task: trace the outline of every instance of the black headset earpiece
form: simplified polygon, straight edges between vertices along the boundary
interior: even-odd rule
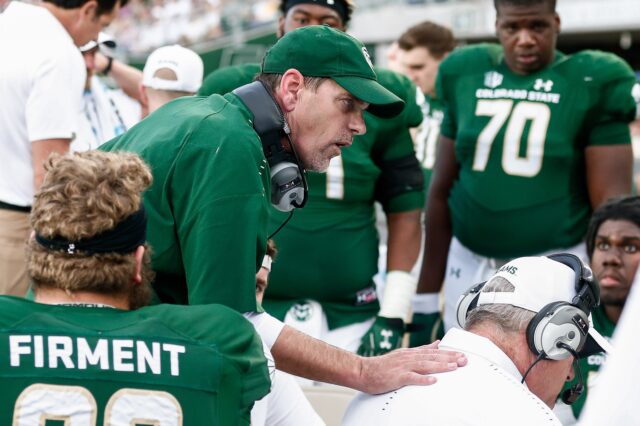
[[[264,153],[270,168],[271,194],[271,203],[277,209],[285,212],[305,206],[308,196],[308,190],[306,178],[306,172],[297,155],[293,142],[290,137],[290,131],[283,114],[274,98],[260,81],[256,81],[233,91],[244,103],[254,116],[253,126],[260,137]],[[287,138],[291,151],[287,151],[281,142],[283,137]]]
[[[574,283],[576,294],[572,301],[573,304],[579,307],[588,314],[599,305],[600,295],[599,285],[595,282],[591,268],[583,263],[578,256],[568,253],[557,253],[546,257],[559,262],[571,268],[575,274],[575,283]]]

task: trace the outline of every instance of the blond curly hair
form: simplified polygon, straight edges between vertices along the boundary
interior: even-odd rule
[[[135,154],[91,151],[51,156],[45,165],[46,174],[43,184],[35,196],[30,219],[32,228],[40,235],[46,238],[60,237],[73,241],[89,238],[114,228],[121,221],[139,210],[142,200],[142,192],[151,184],[152,176],[148,166]],[[61,289],[70,294],[77,290],[113,295],[129,295],[131,309],[148,304],[151,293],[150,284],[153,274],[150,267],[150,251],[146,243],[142,271],[143,285],[131,285],[136,266],[134,253],[128,254],[111,253],[90,255],[80,252],[72,254],[62,251],[47,249],[31,238],[27,246],[28,271],[33,283],[35,292],[42,287]]]

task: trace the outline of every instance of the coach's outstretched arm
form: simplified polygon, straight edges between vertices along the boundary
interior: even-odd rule
[[[406,385],[429,385],[436,382],[436,378],[428,374],[451,371],[467,364],[467,358],[461,353],[441,350],[437,349],[437,341],[430,345],[409,349],[399,349],[381,356],[371,357],[362,357],[313,338],[285,325],[271,350],[275,360],[277,369],[316,381],[331,383],[352,388],[366,393],[377,394],[397,389]]]

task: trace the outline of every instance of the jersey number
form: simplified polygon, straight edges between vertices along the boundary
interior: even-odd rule
[[[416,134],[415,141],[415,148],[416,156],[424,169],[431,170],[435,163],[437,142],[440,134],[440,121],[432,117],[425,117]]]
[[[78,426],[96,426],[97,404],[94,397],[86,388],[77,386],[64,386],[40,384],[35,384],[25,388],[16,401],[14,409],[13,426],[18,426],[38,424],[45,425],[47,420],[63,421],[65,425]],[[182,409],[178,401],[170,394],[166,392],[135,389],[121,389],[111,396],[104,409],[104,425],[109,426],[118,424],[134,425],[181,426],[183,418]]]
[[[341,155],[334,157],[330,160],[329,166],[326,172],[326,197],[329,199],[344,199],[344,169]]]
[[[551,115],[550,108],[546,104],[523,101],[513,106],[513,100],[479,100],[476,109],[476,116],[487,116],[492,117],[480,134],[477,141],[472,170],[477,171],[484,171],[487,165],[492,145],[498,133],[508,119],[507,127],[505,131],[502,158],[502,167],[505,172],[510,175],[526,177],[533,177],[541,171],[546,135]],[[526,153],[524,157],[520,156],[520,144],[527,122],[531,122],[527,142]]]

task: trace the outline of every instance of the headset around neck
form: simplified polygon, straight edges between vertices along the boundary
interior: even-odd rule
[[[306,171],[296,152],[294,144],[290,136],[290,130],[282,112],[273,96],[259,80],[233,90],[233,93],[241,99],[254,116],[253,126],[260,138],[265,156],[270,168],[271,194],[271,203],[278,210],[285,212],[291,211],[295,208],[301,208],[305,205],[308,198],[308,187],[306,177]],[[283,136],[287,138],[291,151],[286,150],[282,143]]]

